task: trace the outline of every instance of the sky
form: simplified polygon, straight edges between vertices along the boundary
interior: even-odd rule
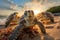
[[[36,10],[37,9],[38,10],[39,8],[40,11],[45,10],[51,7],[60,5],[60,0],[0,0],[0,15],[11,15],[9,14],[13,13],[17,11],[21,16],[24,12],[24,10],[30,10],[28,9]]]

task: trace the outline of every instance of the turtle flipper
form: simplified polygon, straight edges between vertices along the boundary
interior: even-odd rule
[[[12,32],[9,37],[9,40],[16,40],[17,38],[21,32],[21,30],[19,29],[21,29],[23,25],[19,25],[21,26],[17,26]]]

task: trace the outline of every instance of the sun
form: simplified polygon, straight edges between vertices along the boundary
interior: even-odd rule
[[[41,12],[38,10],[34,10],[34,15],[36,15]]]

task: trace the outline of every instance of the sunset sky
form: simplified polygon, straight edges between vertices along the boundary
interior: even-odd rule
[[[35,11],[35,8],[38,8],[37,11],[39,8],[42,10],[49,8],[53,6],[57,6],[60,5],[60,0],[0,0],[0,15],[8,15],[16,11],[20,12],[21,15],[24,9],[25,11],[27,6],[27,9],[31,8],[30,9],[34,9]],[[32,2],[37,1],[37,4],[40,4],[38,5],[39,7],[40,8],[36,7],[33,6],[37,6],[35,3]],[[30,5],[34,5],[32,6]],[[43,9],[41,9],[42,7]],[[34,8],[32,8],[32,7],[33,7]]]

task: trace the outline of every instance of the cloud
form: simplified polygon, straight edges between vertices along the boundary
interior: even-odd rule
[[[40,11],[48,9],[46,8],[46,4],[41,4],[42,1],[42,3],[46,0],[32,0],[31,2],[25,3],[24,9],[25,8],[27,10],[31,9],[32,10],[40,10]]]
[[[20,15],[24,13],[25,10],[30,10],[30,9],[34,10],[38,10],[43,11],[44,9],[44,11],[49,8],[55,5],[57,5],[57,2],[52,2],[48,0],[32,0],[28,2],[25,2],[25,4],[23,6],[15,4],[13,1],[14,0],[2,0],[4,4],[3,5],[2,7],[0,4],[0,16],[2,14],[3,15],[8,15],[16,11],[20,13]],[[5,13],[6,14],[4,14],[4,13]]]
[[[0,6],[0,10],[10,10],[15,11],[15,9],[8,7],[4,6]]]
[[[2,0],[4,4],[3,3],[4,7],[0,8],[1,10],[3,8],[9,10],[16,11],[14,10],[19,10],[21,7],[13,2],[12,0]],[[8,5],[8,6],[7,7],[7,5]]]
[[[15,12],[19,12],[21,16],[22,13],[22,10],[21,10],[23,6],[15,4],[12,0],[2,0],[2,5],[0,5],[0,15],[9,15]]]
[[[13,1],[9,0],[1,0],[5,3],[7,3],[11,5],[16,5]]]
[[[28,9],[37,10],[41,10],[39,11],[43,10],[41,11],[49,9],[51,7],[60,5],[60,0],[31,0],[30,2],[26,2],[24,5],[24,10],[30,10]]]

